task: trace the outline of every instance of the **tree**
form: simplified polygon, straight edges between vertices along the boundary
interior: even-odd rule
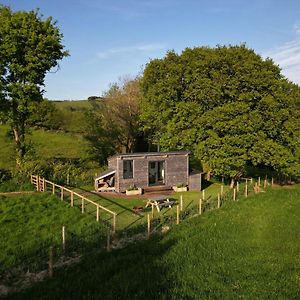
[[[60,33],[55,21],[50,17],[46,19],[36,11],[31,11],[27,12],[23,11],[12,12],[10,7],[0,6],[0,89],[1,102],[0,109],[4,112],[13,132],[16,149],[16,162],[19,167],[26,152],[26,143],[25,139],[27,122],[29,118],[32,104],[41,101],[43,92],[45,74],[53,68],[58,66],[58,61],[69,54],[63,50],[62,39],[62,34]]]
[[[187,48],[179,55],[172,51],[163,58],[150,61],[145,68],[142,84],[143,96],[141,117],[143,121],[145,130],[152,131],[159,140],[164,150],[189,149],[206,166],[207,170],[219,175],[225,175],[235,178],[244,173],[248,165],[263,165],[284,173],[300,175],[299,157],[300,105],[300,90],[298,86],[288,81],[281,75],[280,68],[269,59],[263,59],[252,50],[243,45],[239,46],[221,46],[214,48],[203,47],[191,49]]]
[[[36,103],[30,107],[30,115],[27,122],[28,125],[48,130],[56,130],[61,129],[61,127],[63,123],[63,114],[58,110],[53,102],[46,99],[44,99],[40,102]]]
[[[104,95],[103,100],[95,99],[91,99],[89,100],[93,107],[93,109],[88,118],[88,126],[86,138],[90,141],[95,152],[102,163],[106,160],[107,156],[117,152],[131,152],[136,149],[136,145],[141,133],[139,119],[139,108],[140,96],[139,79],[137,78],[133,80],[124,79],[117,83],[112,84],[109,90]]]

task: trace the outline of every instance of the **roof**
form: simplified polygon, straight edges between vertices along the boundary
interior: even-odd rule
[[[103,172],[99,175],[94,178],[94,180],[99,180],[114,174],[116,171],[112,169],[109,169]]]
[[[108,160],[112,159],[113,158],[120,158],[127,157],[125,158],[131,157],[135,157],[152,156],[157,156],[174,155],[188,155],[191,153],[188,151],[172,151],[168,152],[146,152],[130,153],[120,154],[116,154],[108,158]]]

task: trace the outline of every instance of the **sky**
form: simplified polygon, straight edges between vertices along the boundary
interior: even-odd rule
[[[59,62],[60,68],[56,73],[51,72],[46,75],[44,96],[51,100],[73,100],[86,99],[90,96],[100,96],[108,90],[111,84],[116,82],[125,77],[134,77],[142,73],[144,67],[151,59],[164,57],[168,50],[174,50],[178,53],[188,47],[192,47],[224,45],[234,45],[244,43],[264,58],[271,57],[282,69],[282,73],[291,81],[300,84],[300,0],[158,0],[0,0],[0,4],[7,5],[13,10],[30,10],[38,8],[45,17],[51,16],[57,21],[57,25],[63,35],[63,43],[71,55]]]

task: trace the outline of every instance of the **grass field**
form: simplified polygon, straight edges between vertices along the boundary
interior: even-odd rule
[[[103,230],[104,226],[100,223],[96,223],[92,217],[88,214],[82,214],[76,210],[72,209],[65,203],[57,199],[57,197],[50,194],[39,194],[35,193],[30,195],[0,196],[0,267],[0,271],[13,266],[25,263],[27,259],[35,259],[39,256],[45,255],[44,263],[46,263],[48,254],[49,246],[59,246],[61,242],[61,235],[62,225],[66,226],[68,233],[67,239],[70,240],[72,232],[72,239],[80,240],[93,233]]]
[[[9,299],[238,299],[300,299],[300,243],[300,185],[293,188],[273,189],[236,202],[230,202],[219,209],[207,212],[201,216],[187,220],[163,236],[157,236],[147,241],[137,242],[123,249],[107,253],[97,254],[86,257],[77,265],[58,271],[53,279],[49,279],[18,295],[12,295]]]
[[[144,226],[146,229],[147,215],[152,213],[151,207],[145,208],[143,213],[140,216],[133,214],[132,210],[134,206],[140,206],[145,207],[147,200],[147,196],[142,197],[124,197],[118,198],[117,196],[113,196],[108,193],[105,195],[96,195],[91,193],[87,195],[88,199],[92,200],[109,209],[117,213],[117,231],[126,231],[137,230],[134,228]],[[199,205],[199,200],[202,196],[202,192],[192,191],[180,193],[172,193],[169,198],[179,203],[180,198],[182,195],[183,203],[183,211]],[[154,218],[158,219],[162,219],[169,216],[174,216],[176,213],[176,205],[171,208],[165,208],[158,212],[155,207],[154,212]],[[220,190],[220,184],[215,183],[205,189],[205,197],[209,200],[215,198]],[[85,210],[95,217],[96,213],[95,206],[91,205],[86,205]],[[111,222],[111,216],[108,214],[100,212],[100,217]],[[81,205],[81,200],[77,198],[74,203],[79,209]],[[228,191],[228,186],[224,186],[224,192]],[[70,197],[65,197],[65,201],[70,201]],[[74,189],[77,191],[83,191],[79,189]]]
[[[27,136],[28,141],[31,141],[37,156],[42,158],[46,160],[50,158],[83,159],[87,157],[88,145],[81,135],[68,133],[47,131],[41,130],[32,130],[31,135]],[[15,166],[14,149],[13,137],[7,137],[8,126],[4,125],[0,125],[0,169],[3,168],[7,169]]]

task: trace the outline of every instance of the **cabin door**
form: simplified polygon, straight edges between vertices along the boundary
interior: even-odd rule
[[[149,185],[164,185],[165,183],[165,172],[164,161],[152,161],[150,162],[149,163]]]

